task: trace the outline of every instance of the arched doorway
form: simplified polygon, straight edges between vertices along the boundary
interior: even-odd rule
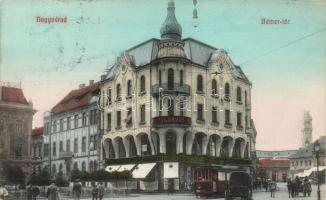
[[[191,145],[193,144],[193,141],[191,141],[191,132],[186,132],[183,136],[183,153],[186,154],[187,154],[187,150],[190,146]]]
[[[113,145],[112,139],[108,138],[104,140],[103,147],[105,151],[104,150],[105,154],[105,158],[109,159],[108,158],[112,159],[110,158],[115,158],[115,153]]]
[[[126,153],[124,145],[121,137],[117,137],[116,139],[115,137],[115,143],[116,143],[118,152],[116,153],[118,153],[118,157],[120,158],[124,158],[126,157]]]
[[[201,133],[196,133],[195,136],[193,143],[192,150],[192,154],[199,155],[203,155],[203,146],[204,138],[205,140],[207,136],[203,133],[199,132]]]
[[[127,135],[126,137],[129,148],[129,156],[132,157],[133,157],[137,156],[137,151],[134,139],[132,135]]]
[[[237,158],[241,158],[241,151],[243,147],[244,149],[245,141],[243,138],[237,138],[235,141],[234,147],[232,155],[232,157]]]
[[[230,153],[230,146],[233,139],[231,137],[227,136],[225,137],[224,137],[222,142],[221,149],[220,153],[222,158],[228,158]]]
[[[156,154],[159,154],[160,152],[160,140],[159,136],[157,132],[152,132],[151,136],[153,144]]]
[[[145,133],[140,133],[142,134],[138,134],[137,136],[140,141],[140,145],[141,155],[151,155],[152,153],[150,142],[147,134]]]
[[[175,155],[177,153],[176,146],[176,134],[173,132],[169,131],[168,133],[167,131],[166,138],[166,154]]]
[[[209,139],[208,145],[207,146],[207,150],[206,154],[210,156],[214,156],[214,157],[218,156],[218,150],[217,148],[218,140],[220,140],[220,137],[219,136],[214,134],[215,135],[211,135]]]

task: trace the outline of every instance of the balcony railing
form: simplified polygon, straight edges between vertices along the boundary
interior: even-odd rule
[[[156,127],[164,126],[168,125],[185,126],[190,126],[191,124],[191,119],[190,117],[180,116],[158,116],[153,118],[153,126]]]
[[[160,92],[164,94],[172,94],[174,93],[179,94],[190,95],[190,86],[186,84],[183,84],[175,83],[172,85],[168,85],[168,83],[164,83],[162,84],[156,84],[152,86],[152,95],[154,96],[158,96]]]
[[[74,156],[73,152],[67,151],[63,151],[65,152],[59,152],[59,158],[62,159],[70,159]]]

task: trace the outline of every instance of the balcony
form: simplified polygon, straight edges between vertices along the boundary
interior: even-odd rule
[[[182,84],[182,85],[178,83],[174,83],[173,85],[168,85],[168,83],[166,83],[159,85],[160,84],[156,84],[152,86],[152,95],[155,96],[159,96],[159,94],[160,92],[164,94],[177,94],[190,95],[190,86],[186,84]]]
[[[230,123],[225,123],[224,126],[225,128],[230,129],[232,128],[232,124]]]
[[[190,117],[180,116],[158,116],[153,118],[153,126],[156,127],[163,127],[168,125],[179,126],[190,126],[191,124],[191,119]]]
[[[62,159],[72,159],[73,155],[74,156],[73,152],[67,151],[63,151],[65,152],[59,152],[59,158]]]

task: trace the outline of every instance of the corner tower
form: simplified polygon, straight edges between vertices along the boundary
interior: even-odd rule
[[[302,147],[305,147],[309,145],[310,143],[311,145],[312,139],[312,118],[309,112],[310,111],[305,111],[304,116],[304,120],[303,118],[304,122],[302,132]]]

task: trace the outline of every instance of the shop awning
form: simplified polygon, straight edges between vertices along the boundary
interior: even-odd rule
[[[134,168],[135,164],[127,164],[125,165],[121,165],[119,169],[116,171],[120,172],[125,171],[130,171]]]
[[[135,169],[134,169],[132,173],[134,179],[135,178],[139,178],[141,179],[146,177],[154,167],[157,164],[155,163],[147,163],[145,164],[138,164]]]
[[[109,165],[111,166],[107,166],[105,170],[109,172],[118,171],[121,166],[122,165]]]
[[[164,178],[179,178],[179,163],[177,162],[168,162],[164,163]]]

